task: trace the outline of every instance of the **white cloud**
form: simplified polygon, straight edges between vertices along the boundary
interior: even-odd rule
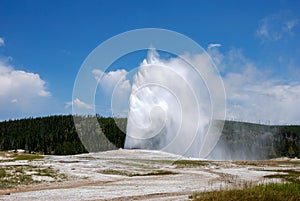
[[[48,107],[45,105],[51,96],[51,93],[47,90],[45,81],[38,74],[14,69],[14,67],[6,63],[7,62],[0,61],[0,109],[1,113],[0,118],[5,119],[13,114],[17,116],[22,116],[33,115],[42,111],[45,111]]]
[[[18,99],[13,99],[12,98],[11,103],[17,103],[18,101]]]
[[[217,59],[222,67],[222,68],[227,70],[223,72],[223,79],[227,96],[227,119],[254,122],[278,124],[299,124],[300,122],[299,104],[300,96],[300,83],[291,81],[276,79],[269,76],[268,73],[257,69],[256,64],[245,57],[240,50],[232,50],[224,54],[219,52],[212,54],[213,59]]]
[[[99,69],[93,69],[92,74],[94,75],[94,79],[98,81],[98,86],[97,91],[95,97],[95,105],[90,104],[76,97],[73,101],[66,103],[65,108],[70,108],[71,106],[76,107],[76,113],[81,114],[92,114],[92,112],[96,112],[103,116],[112,116],[110,115],[119,116],[126,116],[128,111],[128,102],[131,90],[131,86],[130,82],[126,77],[128,73],[125,69],[121,69],[114,71],[104,72]],[[95,109],[95,111],[92,110]]]
[[[0,39],[0,46],[4,46],[5,44],[5,42],[3,38],[1,36]]]
[[[259,122],[277,124],[299,123],[300,116],[298,111],[300,96],[300,83],[292,83],[284,84],[280,81],[276,81],[271,79],[263,80],[259,76],[260,72],[257,72],[257,69],[253,69],[253,72],[245,71],[241,73],[228,73],[224,79],[227,96],[228,108],[228,118],[238,120],[254,122]]]
[[[0,95],[1,99],[10,98],[15,99],[19,97],[22,98],[28,98],[32,96],[39,96],[44,97],[51,96],[50,92],[47,91],[45,85],[46,84],[44,80],[42,80],[38,74],[36,74],[14,69],[10,66],[8,66],[2,63],[0,63],[0,81],[1,79],[0,88]]]
[[[126,116],[128,109],[128,102],[131,90],[131,85],[129,79],[126,77],[128,73],[126,70],[122,69],[116,70],[117,71],[104,72],[98,69],[93,69],[92,73],[94,74],[94,78],[98,81],[98,97],[97,105],[100,105],[100,113],[104,113],[108,116],[108,113],[112,113],[116,116]],[[106,105],[106,108],[103,109],[103,105]],[[108,111],[107,107],[111,108]]]
[[[223,75],[229,72],[240,72],[246,68],[249,70],[255,66],[255,64],[251,61],[244,57],[243,52],[241,49],[233,48],[228,51],[224,53],[222,52],[218,49],[214,48],[215,49],[207,49],[207,51],[212,58],[215,64],[219,70],[222,74]]]
[[[291,32],[294,27],[298,24],[299,20],[297,19],[293,19],[291,20],[286,22],[285,27],[285,29],[289,32]]]
[[[222,45],[218,43],[213,43],[208,45],[208,49],[210,49],[216,47],[221,47]]]
[[[99,82],[99,86],[103,89],[108,92],[112,92],[118,83],[118,85],[121,85],[120,88],[125,89],[130,88],[130,83],[128,79],[126,78],[127,72],[127,71],[123,69],[119,69],[115,71],[112,71],[105,73],[102,71],[98,69],[94,69],[92,72],[94,75],[95,79]]]
[[[298,25],[299,19],[293,17],[292,18],[290,13],[288,12],[281,12],[276,14],[268,16],[264,18],[260,21],[259,27],[256,32],[257,36],[264,41],[277,41],[282,39],[285,37],[293,34],[293,29]]]
[[[81,109],[92,110],[93,108],[93,106],[89,104],[86,103],[78,98],[74,98],[76,99],[72,102],[67,102],[66,104],[66,108],[67,108],[73,105],[75,107],[77,107]]]

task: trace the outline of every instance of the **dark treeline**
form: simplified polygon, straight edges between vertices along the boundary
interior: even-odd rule
[[[54,154],[59,155],[83,153],[90,151],[101,151],[115,149],[124,147],[125,137],[125,133],[127,121],[126,119],[121,119],[106,118],[98,116],[94,117],[87,117],[67,115],[54,116],[22,119],[0,122],[0,150],[8,150],[23,149],[30,153],[33,152],[41,152],[45,154]],[[300,157],[300,126],[270,126],[240,122],[226,121],[220,138],[215,148],[210,155],[210,158],[221,159],[262,159],[280,157]]]
[[[12,120],[0,122],[0,150],[10,150],[23,149],[30,153],[33,152],[41,152],[45,154],[53,154],[60,155],[82,153],[87,152],[86,147],[91,148],[87,151],[102,151],[101,147],[107,148],[107,142],[104,140],[96,142],[95,139],[99,139],[103,133],[110,142],[115,145],[109,148],[122,148],[125,140],[125,134],[117,127],[113,118],[95,117],[84,117],[76,116],[76,123],[80,125],[78,127],[84,131],[89,131],[86,129],[90,129],[94,130],[92,124],[96,124],[91,120],[96,118],[101,126],[101,131],[98,133],[89,135],[90,139],[86,137],[83,139],[84,146],[76,130],[72,115],[60,115],[58,116],[54,116],[33,118],[29,118],[18,120]],[[122,120],[122,126],[126,125],[126,119]],[[97,145],[96,149],[89,144]]]

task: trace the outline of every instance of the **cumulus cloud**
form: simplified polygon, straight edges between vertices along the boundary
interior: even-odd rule
[[[44,97],[49,96],[52,94],[50,92],[46,90],[45,84],[46,84],[44,80],[42,80],[38,74],[13,69],[11,66],[7,66],[2,63],[0,63],[0,77],[1,81],[0,86],[0,95],[1,99],[11,98],[12,100],[14,99],[23,98],[27,98],[30,96],[37,96]]]
[[[46,87],[46,82],[41,78],[39,74],[14,69],[14,67],[0,60],[0,110],[2,111],[1,118],[5,118],[4,113],[8,113],[23,114],[25,115],[34,113],[42,107],[44,106],[45,102],[51,94]]]
[[[217,60],[224,70],[222,74],[227,96],[227,118],[233,120],[278,124],[299,124],[300,115],[297,108],[299,108],[300,92],[300,83],[296,81],[291,81],[271,78],[268,73],[258,69],[257,65],[252,61],[245,57],[240,50],[234,49],[224,54],[219,52],[211,54],[212,58]]]
[[[98,69],[95,69],[91,72],[94,74],[94,78],[99,82],[99,86],[104,90],[107,92],[112,92],[115,88],[117,84],[121,86],[118,87],[121,89],[126,89],[124,90],[131,88],[130,83],[126,76],[128,72],[126,70],[122,69],[116,70],[117,71],[112,71],[105,73],[102,71]]]
[[[0,46],[4,46],[5,44],[4,40],[1,36],[0,38]]]
[[[94,107],[90,104],[88,104],[78,98],[76,98],[71,102],[67,102],[66,104],[66,108],[71,107],[69,106],[77,107],[81,109],[92,110],[93,108]]]
[[[216,47],[221,47],[222,45],[218,43],[213,43],[208,45],[208,49],[210,49]]]
[[[104,72],[98,69],[93,69],[92,73],[93,73],[94,77],[98,82],[98,101],[97,105],[99,105],[98,108],[102,114],[107,115],[112,114],[112,112],[114,116],[126,116],[128,111],[128,102],[131,90],[131,85],[129,79],[127,78],[128,72],[123,69],[115,70],[117,71]],[[104,104],[107,108],[102,108]],[[109,108],[109,110],[106,109]]]
[[[127,77],[128,73],[125,69],[121,69],[113,71],[105,72],[99,69],[93,69],[92,74],[94,75],[94,79],[98,82],[97,90],[95,96],[95,104],[93,105],[77,98],[70,102],[66,102],[65,108],[70,108],[71,106],[76,107],[76,113],[81,114],[91,114],[92,110],[95,109],[95,112],[103,116],[115,116],[122,117],[127,116],[128,108],[128,102],[131,90],[131,85],[129,80]]]
[[[287,36],[292,35],[293,33],[294,28],[298,25],[299,21],[299,19],[292,17],[290,13],[288,12],[281,12],[276,14],[268,16],[262,19],[259,24],[259,28],[257,29],[256,34],[258,37],[264,41],[277,41],[282,39]]]
[[[228,104],[227,113],[229,119],[254,122],[258,122],[276,124],[293,124],[299,123],[300,116],[297,109],[299,104],[300,92],[300,83],[289,83],[285,84],[280,81],[270,79],[268,80],[261,80],[259,76],[260,72],[257,72],[257,69],[250,70],[246,69],[241,73],[228,73],[224,79],[227,96],[227,100]]]

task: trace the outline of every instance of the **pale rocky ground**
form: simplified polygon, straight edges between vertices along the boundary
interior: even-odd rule
[[[47,176],[37,176],[33,175],[33,179],[41,181],[41,183],[25,186],[17,186],[14,188],[0,190],[0,200],[16,200],[29,201],[40,200],[44,201],[81,200],[188,200],[188,196],[194,192],[214,190],[224,188],[241,188],[246,185],[252,185],[260,183],[273,182],[280,182],[280,180],[268,179],[264,178],[265,175],[278,174],[275,170],[282,169],[295,169],[300,170],[300,167],[291,163],[278,163],[274,160],[259,162],[206,161],[202,160],[203,164],[195,165],[196,159],[189,159],[157,151],[133,150],[116,150],[112,151],[66,156],[45,156],[45,158],[31,161],[15,161],[1,162],[0,166],[11,165],[27,165],[52,168],[67,176],[67,179],[55,178]],[[179,160],[186,160],[182,164],[174,162]],[[175,173],[164,175],[159,173]],[[291,159],[280,159],[286,161]],[[148,173],[153,175],[146,175]]]

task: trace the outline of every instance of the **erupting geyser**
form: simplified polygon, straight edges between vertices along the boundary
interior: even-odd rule
[[[206,157],[216,143],[219,136],[214,136],[210,139],[212,123],[212,114],[213,106],[211,102],[211,95],[207,86],[206,78],[214,79],[213,74],[209,69],[209,61],[205,55],[200,55],[193,57],[185,56],[173,58],[166,60],[160,59],[158,54],[154,49],[150,49],[147,58],[141,64],[133,81],[132,91],[130,97],[128,118],[126,135],[125,148],[154,149],[191,157]]]

